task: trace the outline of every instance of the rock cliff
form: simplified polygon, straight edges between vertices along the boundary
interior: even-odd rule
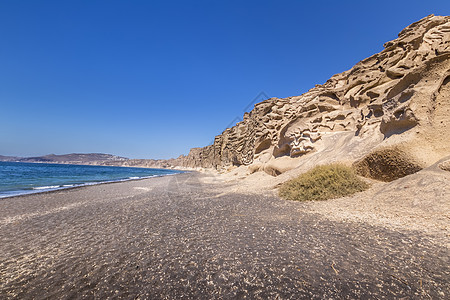
[[[250,172],[263,171],[275,176],[306,163],[315,164],[338,160],[346,160],[354,163],[361,174],[378,179],[391,180],[414,172],[432,164],[450,153],[449,123],[450,107],[450,17],[431,15],[403,29],[395,40],[385,43],[383,51],[361,61],[349,70],[331,77],[326,83],[316,86],[301,96],[269,99],[257,104],[251,112],[245,114],[243,120],[216,137],[212,145],[202,148],[193,148],[188,155],[174,160],[173,164],[188,167],[197,167],[223,169],[232,166],[247,165]]]

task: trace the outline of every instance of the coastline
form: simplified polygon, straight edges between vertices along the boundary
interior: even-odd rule
[[[85,183],[76,185],[69,186],[49,187],[48,189],[38,188],[29,191],[24,193],[4,196],[0,195],[0,201],[4,199],[26,196],[38,194],[50,193],[65,190],[81,188],[91,186],[117,183],[131,181],[136,181],[154,178],[156,177],[171,176],[176,175],[182,173],[175,173],[173,174],[155,175],[137,178],[132,178],[115,180],[98,182]],[[182,172],[187,172],[186,170]]]
[[[0,162],[24,163],[39,164],[67,165],[80,166],[88,166],[109,167],[114,167],[137,168],[160,169],[174,170],[178,170],[179,166],[173,166],[171,165],[163,166],[156,164],[147,164],[149,165],[141,164],[126,164],[136,159],[127,159],[128,160],[106,161],[94,161],[90,162],[74,161],[44,161],[34,160],[30,161],[18,160],[0,160]],[[150,160],[152,159],[137,159],[137,160],[141,161]],[[186,169],[191,169],[190,167]]]
[[[53,182],[41,183],[44,185],[34,186],[24,189],[10,190],[0,191],[0,200],[7,198],[44,193],[75,188],[103,184],[145,179],[182,173],[187,171],[172,169],[142,167],[141,169],[156,170],[163,170],[174,173],[162,174],[157,174],[132,176],[132,173],[130,176],[116,179],[106,179],[97,181],[93,181],[85,178],[87,181],[79,183],[73,183],[73,180],[69,179],[66,183],[62,182],[57,183]],[[120,167],[118,166],[104,166],[96,165],[74,164],[57,163],[31,162],[15,162],[9,161],[5,163],[18,163],[27,165],[30,164],[54,165],[67,166],[71,166],[104,167],[109,168]],[[136,167],[119,166],[123,168],[136,169]],[[76,181],[81,181],[78,177]]]
[[[21,196],[0,201],[0,226],[1,230],[0,259],[0,294],[4,298],[108,298],[112,297],[153,299],[186,297],[191,298],[241,298],[245,295],[254,298],[287,298],[291,297],[354,298],[365,296],[370,298],[431,296],[436,299],[447,296],[448,248],[436,243],[432,235],[419,231],[330,218],[312,209],[311,204],[282,200],[270,193],[244,194],[236,191],[236,184],[209,173],[188,172],[182,174],[107,184]]]

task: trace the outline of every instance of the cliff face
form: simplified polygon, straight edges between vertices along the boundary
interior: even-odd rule
[[[445,155],[449,155],[450,65],[450,17],[435,16],[431,15],[409,26],[399,33],[398,38],[385,44],[383,51],[359,62],[352,69],[333,76],[325,84],[316,86],[303,95],[281,99],[272,98],[257,104],[251,112],[244,115],[243,121],[228,129],[216,137],[212,146],[192,149],[187,156],[176,159],[173,163],[189,167],[211,167],[219,169],[233,165],[247,165],[252,172],[263,170],[272,175],[277,175],[302,163],[306,158],[317,163],[343,159],[353,161],[357,160],[362,173],[371,163],[386,163],[394,153],[400,153],[399,159],[417,168],[432,164]],[[378,148],[385,152],[377,155]],[[376,156],[370,160],[368,155]]]

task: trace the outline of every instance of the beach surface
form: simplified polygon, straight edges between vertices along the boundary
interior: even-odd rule
[[[449,297],[449,249],[445,241],[448,221],[445,217],[425,230],[407,224],[414,224],[414,218],[408,218],[406,223],[392,223],[386,198],[371,210],[386,212],[387,217],[380,222],[351,208],[351,203],[367,206],[368,201],[351,202],[337,199],[329,202],[305,203],[281,200],[271,191],[256,193],[239,192],[235,182],[220,180],[213,174],[190,172],[178,175],[85,187],[10,198],[0,199],[0,298],[5,299],[104,299],[108,298],[125,299],[299,299],[357,298],[370,299],[393,298],[416,299],[444,299]],[[376,187],[364,195],[370,195],[382,187]],[[419,224],[426,227],[425,221],[419,219]],[[427,230],[434,226],[442,226],[434,230]]]

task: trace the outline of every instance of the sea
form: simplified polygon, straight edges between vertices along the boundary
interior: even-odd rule
[[[56,190],[103,183],[116,182],[176,174],[182,172],[174,170],[145,168],[125,167],[103,166],[74,165],[64,164],[32,163],[12,162],[0,162],[0,198]]]

